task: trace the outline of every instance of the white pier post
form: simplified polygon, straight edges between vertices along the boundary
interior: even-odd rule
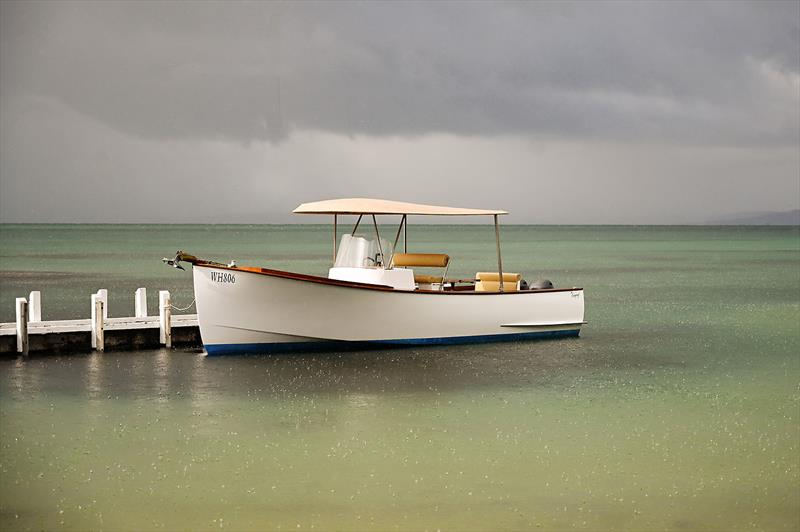
[[[103,302],[103,318],[106,319],[108,318],[108,289],[98,289],[97,293],[99,297]]]
[[[16,298],[16,326],[17,352],[27,356],[28,353],[28,301],[24,298]]]
[[[105,304],[99,294],[93,294],[91,299],[92,299],[93,310],[92,317],[92,347],[99,351],[104,351],[104,310]]]
[[[91,348],[94,349],[97,347],[97,339],[96,330],[97,318],[96,311],[97,307],[96,303],[98,299],[98,294],[96,293],[91,295],[90,317],[91,325]]]
[[[147,308],[146,288],[142,287],[137,289],[135,293],[135,317],[148,317]]]
[[[91,348],[97,348],[97,344],[96,325],[97,321],[96,312],[96,300],[103,302],[103,320],[107,319],[108,312],[107,289],[99,289],[96,294],[92,294],[91,299],[91,319],[92,327]]]
[[[29,297],[28,302],[29,322],[41,322],[41,295],[40,291],[31,291]]]
[[[97,323],[97,317],[95,314],[97,307],[95,301],[103,301],[103,318],[104,320],[108,318],[108,290],[101,288],[96,294],[92,294],[92,349],[97,349],[97,337],[95,324]]]
[[[171,306],[170,291],[159,291],[159,314],[160,336],[160,343],[168,348],[171,348]]]

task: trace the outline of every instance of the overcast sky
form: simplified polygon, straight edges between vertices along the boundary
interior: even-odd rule
[[[288,215],[301,202],[338,197],[368,197],[510,210],[509,223],[699,223],[733,214],[800,209],[800,1],[775,2],[412,3],[408,2],[340,3],[0,2],[0,222],[239,222],[328,221]]]

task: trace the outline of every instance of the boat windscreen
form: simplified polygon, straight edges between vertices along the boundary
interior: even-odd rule
[[[340,245],[335,259],[334,267],[350,267],[361,268],[381,266],[392,256],[392,244],[386,239],[382,238],[380,247],[376,238],[369,239],[361,235],[356,235],[344,234],[341,238]]]

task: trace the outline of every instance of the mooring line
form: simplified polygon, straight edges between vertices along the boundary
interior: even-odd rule
[[[183,308],[180,308],[174,305],[170,304],[170,307],[175,310],[179,311],[183,311],[187,310],[192,307],[195,303],[195,299],[193,299],[191,303],[187,306]]]

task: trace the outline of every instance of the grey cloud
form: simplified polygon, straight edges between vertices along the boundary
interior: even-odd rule
[[[52,100],[33,100],[25,110],[2,117],[8,127],[0,143],[0,222],[90,222],[209,223],[320,222],[320,217],[294,217],[288,213],[301,202],[341,196],[387,197],[393,199],[510,210],[511,214],[503,223],[700,223],[738,213],[797,209],[800,201],[800,154],[795,147],[722,147],[666,145],[659,143],[531,139],[522,135],[501,136],[426,135],[421,137],[347,136],[316,131],[294,132],[283,142],[245,144],[223,141],[145,139],[121,133]]]
[[[800,201],[800,2],[517,2],[513,3],[379,2],[370,3],[184,2],[0,2],[0,222],[279,222],[300,202],[344,195],[508,208],[511,223],[696,223],[737,213],[797,209]]]
[[[240,142],[285,140],[291,130],[322,130],[353,135],[418,135],[435,132],[475,135],[517,134],[621,140],[647,139],[681,143],[796,145],[800,140],[800,2],[453,3],[152,3],[2,3],[0,10],[0,106],[6,110],[30,94],[56,100],[115,129],[150,139],[222,139]]]

